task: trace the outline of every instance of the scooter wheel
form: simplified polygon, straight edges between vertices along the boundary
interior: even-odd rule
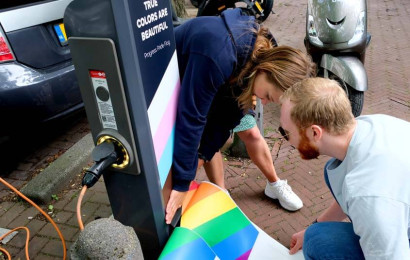
[[[360,116],[361,113],[363,108],[364,98],[364,92],[362,91],[358,91],[350,87],[348,87],[348,95],[352,108],[352,112],[355,117]]]
[[[333,74],[331,74],[328,78],[336,80],[339,84],[345,91],[348,97],[351,104],[352,110],[353,115],[356,117],[360,116],[361,113],[363,108],[364,100],[364,93],[363,91],[359,91],[353,88],[347,84],[342,80],[340,78]]]

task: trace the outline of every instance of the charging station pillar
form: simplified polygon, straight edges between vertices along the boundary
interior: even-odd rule
[[[133,227],[139,238],[145,259],[153,259],[158,257],[169,236],[169,228],[165,223],[165,203],[163,194],[170,185],[168,174],[172,163],[173,138],[179,83],[179,76],[172,22],[171,3],[167,0],[74,0],[66,9],[64,20],[72,57],[92,134],[95,144],[112,141],[121,152],[121,158],[103,174],[114,218],[125,225]]]

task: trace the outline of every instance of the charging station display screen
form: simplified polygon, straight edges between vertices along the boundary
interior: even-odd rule
[[[103,128],[109,128],[113,129],[118,130],[117,123],[115,117],[112,103],[110,97],[106,76],[104,71],[89,70],[89,73],[91,78],[98,107],[99,117],[100,115],[100,121],[102,124]]]

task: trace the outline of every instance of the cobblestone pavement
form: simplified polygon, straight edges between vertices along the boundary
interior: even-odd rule
[[[322,176],[322,168],[328,158],[323,156],[316,160],[304,161],[299,158],[298,152],[287,143],[280,140],[276,131],[278,124],[278,106],[271,104],[265,107],[264,119],[265,137],[272,150],[271,154],[279,177],[287,180],[293,189],[303,200],[304,206],[301,210],[291,213],[281,208],[278,203],[264,196],[263,191],[266,181],[260,171],[250,161],[230,158],[226,161],[226,184],[233,198],[249,218],[266,232],[288,248],[291,235],[305,227],[330,204],[332,197],[325,186]],[[409,83],[410,71],[410,27],[406,26],[410,21],[410,2],[406,0],[368,0],[368,29],[372,36],[372,41],[366,53],[366,65],[369,81],[369,89],[365,94],[365,102],[362,114],[382,113],[392,115],[410,121],[410,87]],[[34,259],[60,259],[63,253],[57,234],[49,223],[32,208],[21,202],[15,201],[7,188],[0,184],[0,227],[11,229],[25,224],[30,230],[30,256]],[[36,151],[20,159],[9,174],[1,176],[19,189],[57,156],[66,150],[88,132],[87,120],[83,120],[59,136],[35,147]],[[284,44],[304,49],[303,42],[305,27],[306,0],[296,0],[292,1],[276,0],[274,6],[275,14],[271,15],[265,24],[269,26],[280,44]],[[57,195],[59,199],[52,202],[53,209],[49,211],[49,205],[41,205],[54,217],[70,247],[79,233],[75,216],[75,205],[79,190],[67,183],[67,190]],[[97,217],[108,217],[111,212],[103,181],[99,182],[87,192],[82,207],[83,220],[87,223]],[[16,258],[24,258],[24,245],[25,235],[23,230],[4,247]],[[206,179],[202,171],[197,176],[198,181]]]

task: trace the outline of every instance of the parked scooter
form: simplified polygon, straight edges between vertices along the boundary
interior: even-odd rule
[[[273,5],[274,0],[191,0],[191,2],[194,6],[198,7],[198,11],[197,16],[207,16],[220,15],[224,10],[237,7],[241,8],[244,13],[251,16],[255,16],[256,20],[260,23],[266,20],[269,15],[272,11]]]
[[[370,44],[371,36],[367,32],[367,7],[366,0],[308,0],[305,45],[306,49],[318,66],[318,75],[323,77],[337,80],[341,86],[347,93],[352,106],[352,111],[355,116],[360,116],[363,107],[364,93],[368,88],[368,82],[364,64],[366,47]]]
[[[191,3],[196,7],[198,7],[197,17],[200,16],[216,16],[221,14],[224,10],[234,8],[241,8],[243,13],[250,16],[254,16],[259,23],[261,23],[266,20],[270,13],[273,13],[272,9],[273,7],[274,0],[191,0]],[[176,12],[174,7],[172,5],[172,11],[173,23],[174,27],[178,26],[190,18],[181,18],[177,16]]]

